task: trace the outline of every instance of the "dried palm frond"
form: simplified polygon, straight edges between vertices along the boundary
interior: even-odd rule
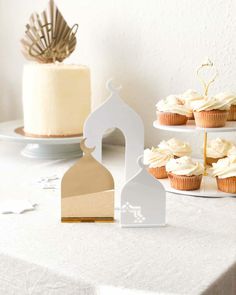
[[[23,49],[22,51],[24,55],[27,59],[36,61],[42,63],[50,63],[58,61],[61,62],[73,52],[75,48],[76,44],[76,33],[78,28],[78,24],[76,24],[70,28],[60,12],[56,6],[53,0],[50,0],[48,10],[44,10],[41,14],[35,13],[31,15],[29,22],[26,26],[25,36],[21,41]]]

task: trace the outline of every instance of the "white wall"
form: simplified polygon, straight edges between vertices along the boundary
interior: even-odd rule
[[[189,88],[201,89],[195,75],[195,70],[205,57],[209,55],[218,67],[220,76],[212,89],[212,93],[228,89],[236,91],[236,1],[231,0],[72,0],[56,0],[57,4],[70,25],[79,22],[78,43],[77,49],[67,61],[86,64],[90,65],[92,76],[93,103],[95,107],[108,95],[103,85],[110,76],[123,85],[122,95],[126,102],[141,115],[145,123],[147,145],[158,143],[160,139],[164,137],[168,138],[169,134],[159,132],[152,128],[152,123],[155,118],[155,105],[157,100],[173,93],[179,93]],[[0,121],[22,117],[21,104],[21,75],[23,64],[27,61],[21,56],[19,39],[23,36],[24,27],[32,11],[40,11],[47,6],[47,0],[0,0],[0,38],[1,42],[0,51]]]

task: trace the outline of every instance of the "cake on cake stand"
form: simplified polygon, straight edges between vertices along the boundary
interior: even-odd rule
[[[204,136],[204,151],[203,158],[204,166],[206,169],[206,153],[207,137],[208,133],[221,132],[236,132],[236,121],[228,121],[224,127],[216,128],[201,128],[196,126],[194,120],[189,120],[186,125],[170,126],[164,125],[160,125],[158,121],[154,121],[153,125],[156,129],[175,132],[197,133]],[[167,192],[177,193],[178,194],[195,196],[208,197],[232,197],[232,196],[236,197],[236,194],[229,193],[225,193],[217,189],[216,179],[209,176],[205,174],[202,180],[201,188],[198,190],[189,191],[185,191],[177,190],[172,188],[168,179],[159,179],[165,188]]]
[[[26,147],[22,150],[21,154],[26,157],[44,159],[61,159],[79,157],[83,154],[82,153],[79,143],[82,141],[82,136],[66,137],[53,138],[31,137],[24,135],[22,131],[23,127],[23,120],[17,120],[15,121],[11,121],[0,123],[0,139],[10,141],[22,143],[26,144]]]
[[[64,159],[82,157],[82,152],[80,148],[80,143],[83,138],[82,133],[81,135],[66,137],[57,137],[59,138],[51,137],[46,138],[38,137],[30,137],[23,134],[23,120],[17,120],[13,121],[4,122],[0,123],[0,140],[10,141],[15,142],[26,144],[25,148],[21,152],[22,155],[30,158],[47,159]],[[112,128],[104,132],[103,138],[105,138],[111,134],[114,130],[116,129]]]

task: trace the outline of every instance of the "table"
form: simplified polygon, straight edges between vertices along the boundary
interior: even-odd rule
[[[167,226],[159,228],[139,228],[121,229],[118,224],[99,224],[95,223],[61,224],[60,219],[60,190],[51,191],[42,189],[35,184],[35,180],[42,176],[48,176],[55,174],[61,177],[74,160],[67,161],[61,160],[46,161],[23,158],[20,154],[23,145],[16,143],[6,143],[2,141],[0,145],[0,173],[1,177],[0,198],[27,198],[38,203],[37,210],[18,215],[0,215],[0,293],[5,295],[12,294],[68,295],[73,294],[84,295],[99,294],[103,295],[164,294],[175,295],[180,294],[231,295],[236,294],[236,198],[200,198],[170,194],[167,195]],[[105,151],[104,161],[114,174],[118,183],[122,182],[123,147],[106,146]]]

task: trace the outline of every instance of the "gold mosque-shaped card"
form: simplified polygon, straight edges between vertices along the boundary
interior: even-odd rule
[[[95,148],[90,148],[86,147],[85,142],[86,139],[83,139],[80,144],[81,149],[84,154],[63,176],[61,184],[61,222],[114,222],[114,181],[112,175],[108,170],[91,155]]]

